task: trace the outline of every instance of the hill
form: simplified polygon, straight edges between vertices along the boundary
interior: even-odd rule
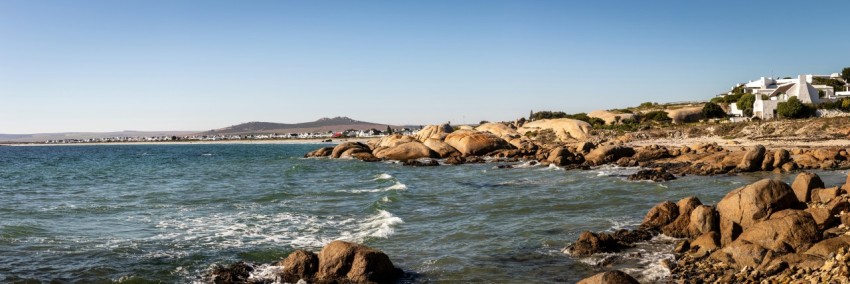
[[[406,126],[398,126],[360,121],[345,117],[335,117],[333,118],[322,118],[312,122],[307,122],[290,124],[266,122],[250,122],[194,134],[197,135],[231,135],[254,134],[281,133],[323,132],[331,131],[336,132],[352,129],[357,130],[366,130],[370,129],[385,130],[388,126],[392,128],[400,128]]]

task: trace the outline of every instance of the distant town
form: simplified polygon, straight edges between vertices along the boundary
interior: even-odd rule
[[[411,135],[421,129],[419,128],[404,128],[392,129],[388,127],[386,130],[382,131],[376,129],[356,130],[352,129],[339,132],[330,131],[324,132],[282,133],[227,135],[197,135],[175,136],[140,136],[110,137],[79,139],[67,139],[47,140],[39,143],[42,144],[65,144],[88,143],[121,143],[125,142],[129,143],[136,142],[180,142],[203,141],[229,141],[252,140],[287,140],[310,139],[334,139],[357,138],[372,138],[381,137],[396,133],[404,135]]]

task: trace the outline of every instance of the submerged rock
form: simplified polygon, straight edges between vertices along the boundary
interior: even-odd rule
[[[640,284],[637,280],[631,276],[621,271],[617,270],[613,270],[611,271],[603,272],[581,280],[576,284]]]
[[[650,169],[641,170],[629,176],[628,180],[650,180],[656,182],[660,182],[672,180],[676,179],[676,177],[662,168],[656,168]]]

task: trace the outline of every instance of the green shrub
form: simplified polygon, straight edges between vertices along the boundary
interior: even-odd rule
[[[719,105],[710,102],[705,104],[702,110],[702,113],[705,118],[722,118],[726,117],[726,113]]]
[[[744,116],[748,117],[753,115],[753,104],[755,100],[755,95],[751,94],[744,94],[736,102],[738,109],[741,109],[744,114]]]
[[[645,113],[642,116],[642,120],[646,121],[667,122],[673,121],[672,120],[665,111],[657,110],[659,111],[653,111]]]
[[[808,106],[804,104],[796,97],[791,97],[785,102],[779,103],[777,107],[777,112],[780,117],[787,118],[803,118],[811,116],[814,110]]]

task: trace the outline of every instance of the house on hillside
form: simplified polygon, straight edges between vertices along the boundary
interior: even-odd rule
[[[795,79],[775,79],[762,77],[758,80],[747,83],[739,86],[746,93],[754,94],[755,98],[752,117],[756,117],[760,119],[772,119],[776,117],[777,109],[779,103],[787,101],[791,97],[797,97],[802,103],[809,104],[816,104],[826,101],[831,101],[837,99],[837,95],[834,91],[832,86],[822,85],[813,85],[814,78],[830,78],[837,77],[837,74],[827,75],[813,75],[800,75]],[[731,102],[728,114],[733,117],[743,115],[742,108]]]

